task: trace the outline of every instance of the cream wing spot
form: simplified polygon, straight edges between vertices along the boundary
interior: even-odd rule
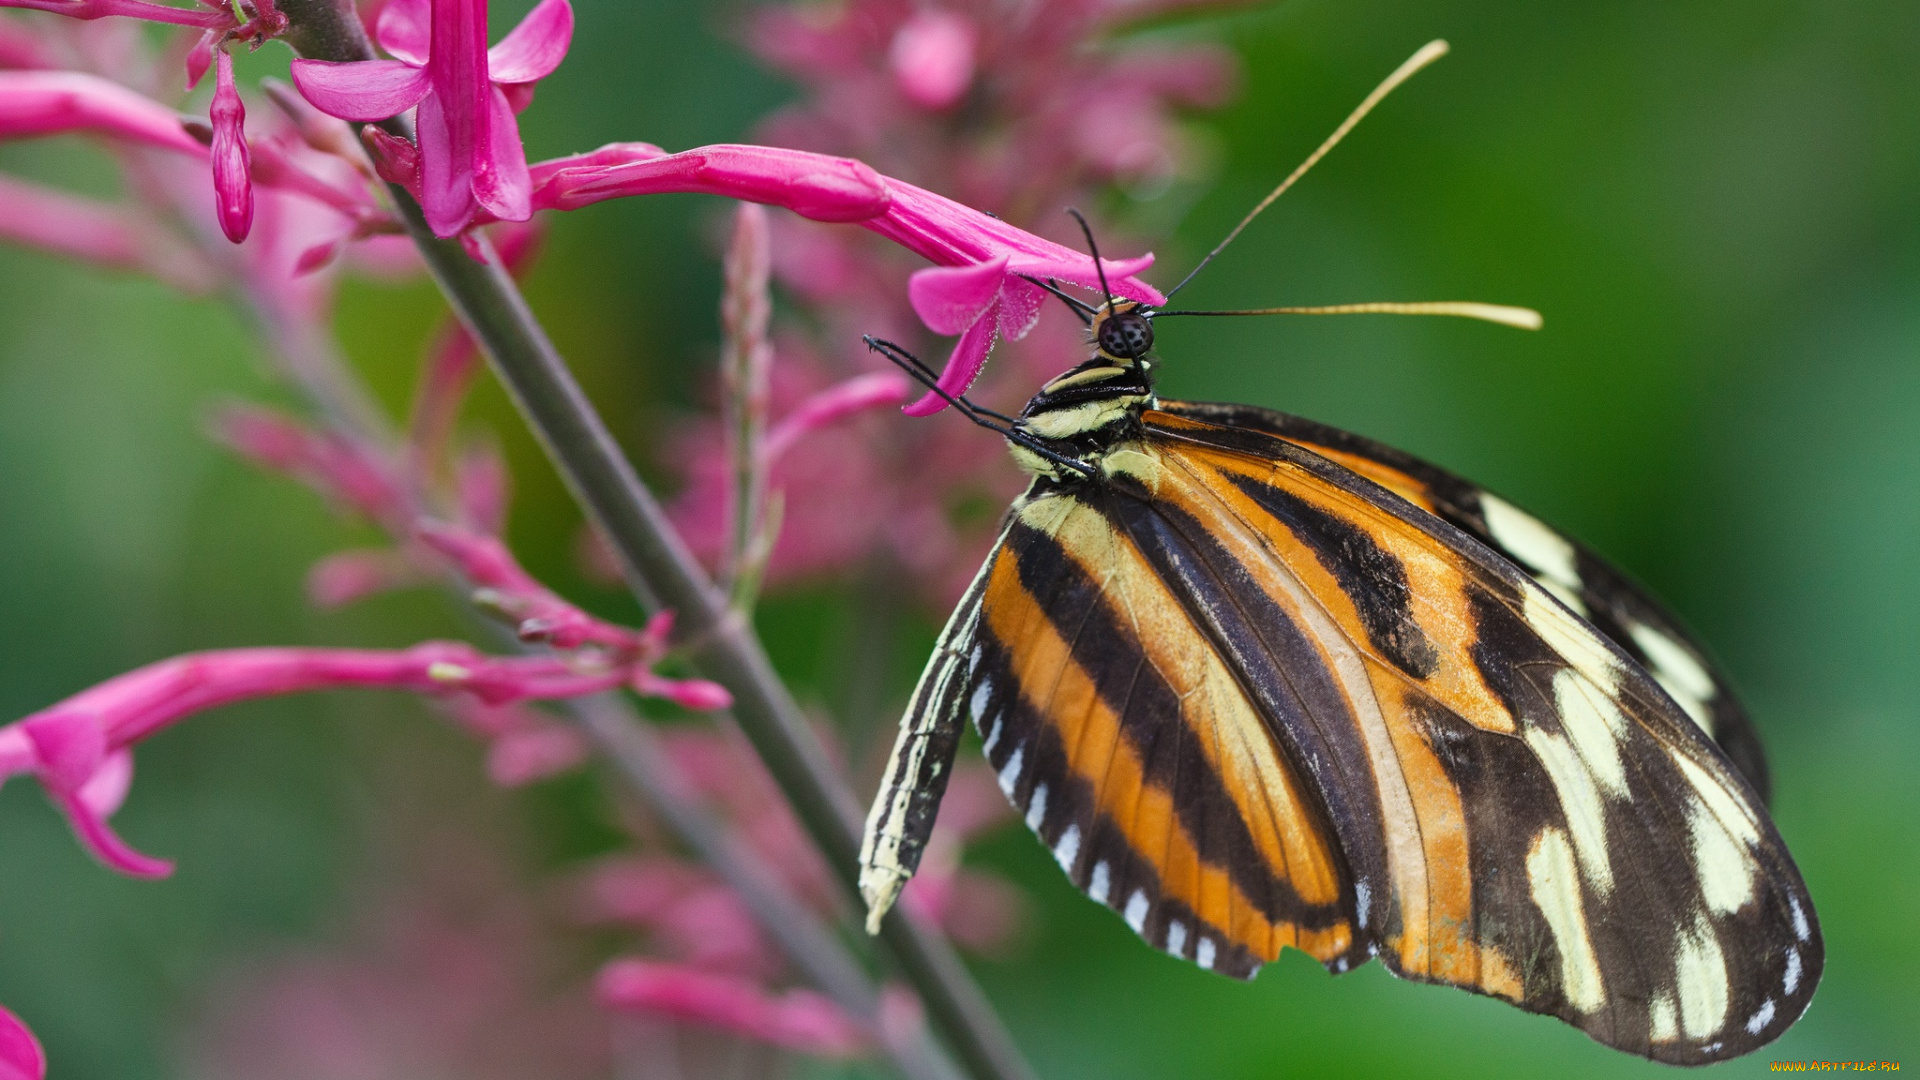
[[[1490,534],[1507,551],[1532,570],[1560,585],[1577,592],[1581,585],[1577,569],[1577,555],[1571,543],[1539,520],[1491,494],[1481,491],[1480,498],[1483,515]]]
[[[970,699],[969,708],[971,718],[976,725],[980,724],[992,692],[992,686],[989,680],[983,679],[975,690]]]
[[[1704,666],[1687,648],[1664,633],[1643,623],[1635,622],[1629,628],[1629,633],[1635,643],[1648,658],[1650,665],[1691,696],[1702,701],[1712,700],[1716,695],[1716,685]]]
[[[1790,894],[1788,898],[1794,930],[1797,938],[1803,942],[1808,940],[1810,936],[1810,928],[1804,912],[1798,900]]]
[[[1655,1042],[1668,1042],[1674,1040],[1678,1034],[1676,1007],[1672,996],[1664,992],[1655,993],[1650,1003],[1650,1039]]]
[[[1544,589],[1527,589],[1524,596],[1522,615],[1527,624],[1563,659],[1593,683],[1603,697],[1610,697],[1619,686],[1619,670],[1612,654],[1603,646],[1594,630],[1559,606],[1547,600]]]
[[[1606,805],[1590,769],[1567,739],[1529,724],[1524,736],[1525,742],[1545,768],[1561,804],[1582,869],[1597,891],[1605,894],[1611,891],[1613,880],[1606,839]],[[1567,834],[1557,829],[1548,830],[1564,842]]]
[[[1790,948],[1787,953],[1783,983],[1784,993],[1789,996],[1793,995],[1796,991],[1802,975],[1802,967],[1800,955],[1797,949]]]
[[[1542,830],[1532,844],[1526,862],[1531,898],[1546,922],[1559,954],[1562,991],[1573,1008],[1585,1013],[1597,1012],[1606,1002],[1605,986],[1588,932],[1579,877],[1566,833],[1554,826]]]
[[[1629,795],[1618,741],[1628,732],[1627,722],[1617,706],[1575,669],[1558,670],[1554,678],[1554,689],[1561,725],[1590,771],[1610,796],[1623,799]]]
[[[1126,922],[1137,934],[1142,932],[1150,907],[1150,903],[1143,890],[1136,889],[1129,898],[1126,904],[1123,915]]]
[[[993,719],[990,729],[986,731],[983,744],[983,754],[990,756],[995,748],[1002,731],[1002,715],[996,714]]]
[[[1584,601],[1577,590],[1545,575],[1535,575],[1532,579],[1575,613],[1586,618],[1589,613]]]
[[[1728,833],[1749,846],[1756,846],[1761,838],[1754,812],[1724,783],[1675,747],[1671,754],[1695,792],[1719,823]]]
[[[1692,840],[1692,851],[1696,874],[1709,910],[1717,914],[1728,914],[1738,910],[1753,899],[1755,882],[1760,868],[1746,847],[1739,843],[1697,797],[1688,800],[1688,824]]]
[[[1216,947],[1212,939],[1202,937],[1197,940],[1194,959],[1201,968],[1208,970],[1212,970],[1216,957]]]
[[[1691,928],[1683,929],[1678,936],[1676,954],[1676,984],[1681,1024],[1688,1037],[1698,1039],[1713,1035],[1725,1025],[1730,992],[1724,957],[1718,939],[1703,914]]]

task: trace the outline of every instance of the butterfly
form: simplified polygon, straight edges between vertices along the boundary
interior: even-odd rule
[[[1716,664],[1655,598],[1596,554],[1506,501],[1423,460],[1338,429],[1260,407],[1165,401],[1155,394],[1154,319],[1177,313],[1107,296],[1095,307],[1044,283],[1088,321],[1093,356],[1046,384],[1014,418],[947,396],[965,416],[1001,432],[1031,481],[944,630],[913,695],[866,829],[860,882],[874,929],[915,868],[969,720],[1003,789],[1073,883],[1156,947],[1222,974],[1246,979],[1290,945],[1339,973],[1377,958],[1399,977],[1462,988],[1565,1020],[1607,1046],[1665,1062],[1694,1066],[1741,1055],[1773,1040],[1805,1011],[1823,968],[1822,938],[1808,891],[1764,807],[1769,782],[1759,739]],[[1357,305],[1345,310],[1425,310],[1517,321],[1511,310],[1445,305]],[[898,345],[868,342],[932,388],[934,374]],[[1309,166],[1414,65],[1411,60],[1308,160]]]

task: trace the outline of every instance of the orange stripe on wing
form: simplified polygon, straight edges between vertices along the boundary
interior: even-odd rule
[[[1032,709],[1057,729],[1071,768],[1092,790],[1094,807],[1124,833],[1131,848],[1158,871],[1163,896],[1183,902],[1218,933],[1265,961],[1273,959],[1283,946],[1292,945],[1324,960],[1347,950],[1352,938],[1344,921],[1318,932],[1303,932],[1294,923],[1270,922],[1235,884],[1225,868],[1205,862],[1179,822],[1170,792],[1148,780],[1136,750],[1124,736],[1119,718],[1103,700],[1090,676],[1072,657],[1068,643],[1020,581],[1012,559],[1002,559],[995,566],[984,597],[983,616],[991,633],[1007,647],[1021,695]],[[1321,840],[1318,857],[1327,873],[1333,872]]]
[[[1169,466],[1155,496],[1193,517],[1248,570],[1269,598],[1307,625],[1327,628],[1317,636],[1331,669],[1347,670],[1343,656],[1359,656],[1365,667],[1344,685],[1372,750],[1375,783],[1380,787],[1393,885],[1399,916],[1397,931],[1383,942],[1401,971],[1417,977],[1478,986],[1483,971],[1474,941],[1472,887],[1465,816],[1458,791],[1431,750],[1408,699],[1412,693],[1458,690],[1462,669],[1484,693],[1455,627],[1431,624],[1432,609],[1410,608],[1441,652],[1441,665],[1420,684],[1372,651],[1357,605],[1309,544],[1219,474],[1230,470],[1271,482],[1287,479],[1285,466],[1176,443],[1162,448]],[[1435,589],[1465,587],[1437,553],[1409,544],[1407,537],[1321,491],[1300,483],[1288,491],[1351,523],[1406,566],[1411,594],[1422,601]],[[1502,708],[1497,717],[1512,723]]]

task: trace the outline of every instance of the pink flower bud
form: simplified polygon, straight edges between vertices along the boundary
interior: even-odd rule
[[[215,58],[216,87],[209,114],[213,129],[211,153],[217,216],[225,236],[235,244],[243,242],[251,229],[253,217],[253,200],[250,151],[244,135],[245,108],[234,81],[231,55],[221,48]]]
[[[0,1080],[44,1080],[46,1069],[45,1055],[37,1039],[23,1021],[9,1010],[0,1006]]]
[[[187,53],[185,60],[186,74],[186,88],[190,91],[197,87],[212,64],[214,47],[220,35],[217,31],[210,29],[201,35]]]
[[[369,126],[362,129],[361,138],[373,161],[376,172],[383,181],[411,189],[419,183],[420,164],[419,153],[413,143],[392,135],[377,127]]]
[[[954,105],[965,95],[973,77],[977,34],[969,21],[955,13],[923,8],[907,20],[895,34],[889,53],[890,68],[904,96],[927,109],[942,110]]]
[[[731,694],[723,687],[710,681],[699,679],[678,680],[659,677],[644,668],[637,670],[630,684],[637,693],[672,701],[684,708],[694,711],[715,711],[729,708],[733,701]]]

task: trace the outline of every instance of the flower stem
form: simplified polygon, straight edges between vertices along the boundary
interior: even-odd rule
[[[434,238],[417,206],[401,188],[392,192],[430,271],[483,350],[577,499],[612,543],[634,596],[649,610],[671,609],[694,664],[733,694],[736,719],[851,897],[856,895],[860,816],[853,796],[749,628],[738,618],[680,541],[651,492],[645,487],[484,239],[475,246],[488,261],[476,262],[457,242]],[[976,1080],[1025,1080],[1032,1075],[986,998],[944,940],[897,909],[883,923],[881,937],[957,1055]]]
[[[750,628],[732,609],[680,541],[657,501],[644,486],[484,237],[475,245],[484,262],[470,257],[458,242],[434,237],[417,203],[399,186],[388,187],[430,272],[483,351],[577,500],[609,538],[634,596],[648,611],[671,609],[692,662],[734,694],[734,716],[851,899],[855,898],[861,823],[860,808]],[[945,940],[896,908],[882,924],[881,939],[962,1065],[977,1080],[1031,1080],[1033,1075],[986,997]],[[350,0],[280,0],[291,25],[287,40],[305,57],[331,61],[373,60],[374,52]],[[404,122],[388,120],[389,131],[406,135]]]

